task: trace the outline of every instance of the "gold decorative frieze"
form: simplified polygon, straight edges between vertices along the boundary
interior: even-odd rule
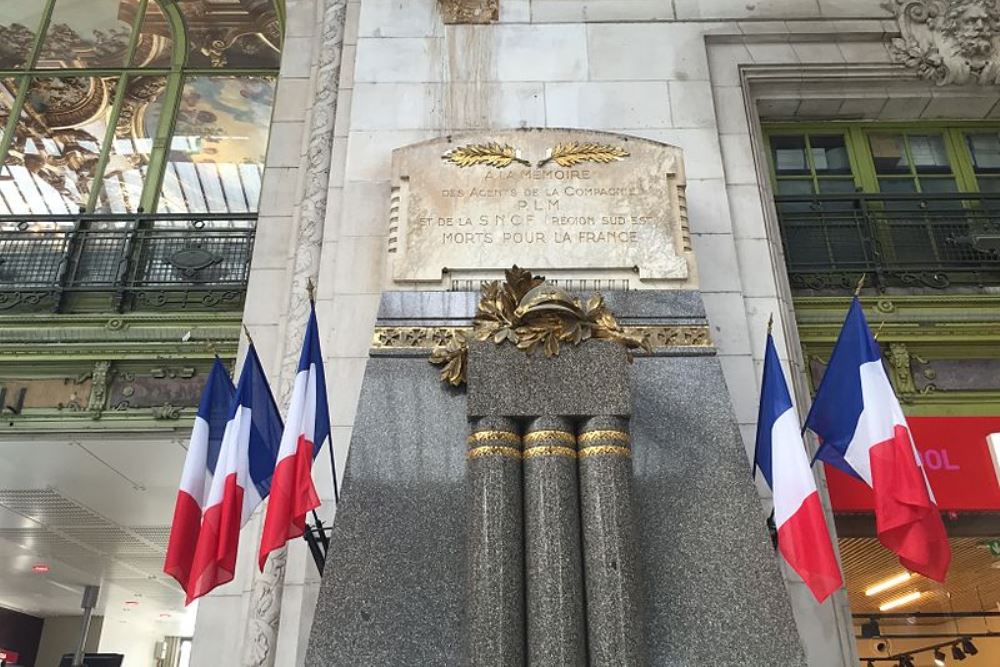
[[[438,345],[447,344],[456,334],[469,335],[472,331],[472,327],[376,327],[371,344],[371,349],[432,349]],[[626,326],[621,328],[625,334],[645,340],[652,349],[671,347],[712,347],[708,326],[694,325]]]
[[[484,446],[468,450],[466,458],[470,460],[488,456],[499,456],[508,458],[521,459],[522,455],[520,450],[512,447],[496,446]]]
[[[624,442],[626,443],[630,442],[630,437],[627,432],[614,430],[596,430],[579,434],[579,442],[582,446],[595,441],[604,441],[608,440]]]
[[[565,431],[551,430],[541,430],[531,432],[525,435],[524,442],[526,447],[532,447],[534,443],[541,442],[556,441],[571,444],[575,444],[575,439],[573,435]]]
[[[612,445],[598,445],[581,449],[578,454],[578,458],[586,458],[594,456],[607,455],[624,457],[627,458],[631,456],[631,448]]]
[[[499,0],[439,0],[439,6],[444,24],[488,24],[499,20]]]
[[[480,443],[502,441],[520,444],[520,437],[515,433],[507,431],[479,431],[468,436],[468,443],[472,446],[476,446]]]
[[[576,450],[572,448],[563,446],[537,446],[526,449],[522,454],[524,460],[540,457],[560,456],[575,459],[577,455]]]

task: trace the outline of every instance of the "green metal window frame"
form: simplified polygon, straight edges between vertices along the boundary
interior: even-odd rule
[[[166,85],[162,99],[163,108],[154,138],[140,202],[141,208],[149,213],[156,210],[183,88],[186,80],[198,76],[233,77],[277,77],[278,68],[221,68],[187,67],[186,62],[190,49],[183,17],[174,0],[140,0],[124,62],[129,64],[120,68],[82,68],[67,70],[40,69],[36,67],[57,0],[43,0],[45,4],[28,59],[22,68],[0,70],[0,78],[16,80],[17,91],[0,144],[0,166],[4,165],[27,96],[30,80],[35,77],[54,78],[68,78],[92,76],[114,76],[121,77],[110,112],[108,127],[104,137],[85,209],[87,213],[93,212],[103,189],[104,171],[109,159],[111,145],[115,138],[116,123],[123,102],[127,79],[135,77],[165,77]],[[171,27],[173,50],[170,66],[166,68],[144,68],[131,66],[148,5],[152,2],[157,3]],[[273,0],[283,34],[285,15],[283,0]]]
[[[768,166],[771,183],[776,186],[779,180],[770,147],[772,137],[778,135],[828,135],[839,134],[844,136],[852,174],[859,192],[875,194],[880,192],[879,180],[869,142],[869,135],[887,133],[910,134],[937,133],[942,135],[950,166],[959,192],[979,192],[979,185],[965,135],[970,132],[993,131],[1000,133],[1000,123],[973,121],[939,122],[879,122],[875,121],[859,122],[832,121],[823,123],[807,123],[793,122],[764,124],[763,129],[768,145]],[[812,163],[812,156],[808,150],[806,156],[810,172],[815,183],[816,173]]]

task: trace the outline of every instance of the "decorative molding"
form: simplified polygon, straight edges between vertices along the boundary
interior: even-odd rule
[[[932,81],[938,85],[953,84],[995,85],[1000,82],[1000,54],[997,42],[1000,29],[1000,9],[994,0],[891,0],[881,5],[895,16],[902,36],[891,41],[888,48],[893,59],[911,69],[921,78]]]
[[[499,0],[439,0],[438,3],[444,24],[486,24],[495,22],[499,20]]]
[[[375,327],[370,347],[373,350],[399,349],[430,350],[440,345],[445,345],[457,335],[472,335],[472,327]],[[708,327],[704,325],[684,325],[630,326],[622,326],[622,330],[627,336],[644,339],[652,349],[682,347],[713,347]]]
[[[277,396],[280,404],[285,405],[290,394],[310,306],[306,286],[316,281],[319,271],[331,165],[334,127],[338,107],[339,83],[346,18],[346,0],[324,0],[322,24],[316,51],[318,62],[313,88],[307,154],[303,168],[305,181],[298,215],[294,254],[291,264],[294,268],[288,294],[288,305],[283,317],[285,327]],[[262,573],[255,569],[241,665],[245,667],[274,667],[287,556],[287,547],[270,553]],[[313,3],[303,3],[293,9],[298,12],[310,11]]]

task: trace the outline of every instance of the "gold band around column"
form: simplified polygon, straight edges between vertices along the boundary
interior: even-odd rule
[[[598,445],[580,449],[578,453],[579,458],[585,458],[595,456],[605,455],[618,456],[627,458],[631,456],[631,449],[628,447],[624,447],[612,445]]]
[[[467,457],[470,460],[488,456],[498,456],[516,459],[519,459],[523,456],[520,450],[512,447],[494,446],[483,446],[468,450]]]
[[[575,445],[576,441],[572,433],[556,430],[540,430],[527,433],[524,437],[525,448],[531,447],[535,443],[554,441],[561,442],[570,445]]]
[[[560,446],[535,446],[525,450],[522,457],[527,460],[532,458],[548,456],[561,456],[575,459],[577,455],[576,449]]]
[[[627,432],[615,430],[595,430],[581,433],[578,438],[581,445],[597,441],[614,441],[630,443],[630,436]]]
[[[496,441],[508,442],[519,445],[522,439],[515,433],[508,431],[500,431],[488,430],[473,433],[468,436],[468,445],[475,445],[485,442],[498,442]]]

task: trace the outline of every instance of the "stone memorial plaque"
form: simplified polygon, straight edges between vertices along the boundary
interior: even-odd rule
[[[653,141],[611,133],[565,129],[521,129],[453,135],[397,149],[393,156],[393,189],[389,241],[393,280],[398,283],[441,282],[450,276],[493,277],[514,263],[559,279],[621,279],[654,287],[694,287],[694,267],[687,226],[684,192],[685,180],[681,149]]]

